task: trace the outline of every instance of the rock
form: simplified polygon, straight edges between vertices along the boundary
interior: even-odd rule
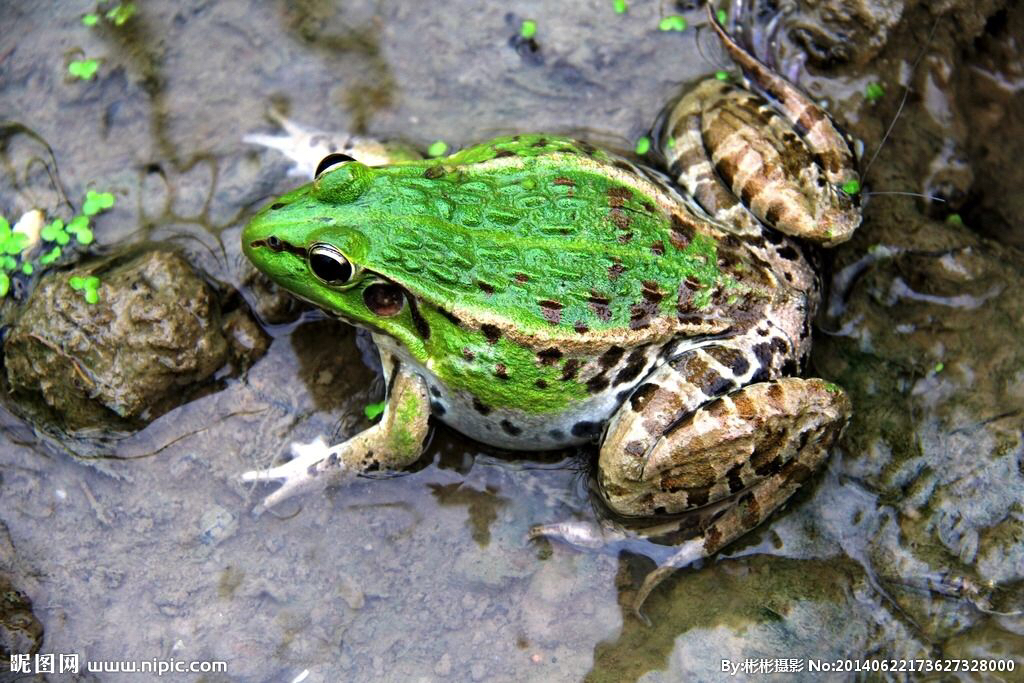
[[[69,431],[108,426],[125,429],[139,426],[183,402],[228,359],[228,344],[222,331],[219,303],[207,285],[179,255],[166,251],[150,251],[44,276],[5,338],[4,349],[7,381],[14,396],[33,416],[54,419]],[[87,290],[71,286],[90,276],[99,278],[97,303],[86,302]],[[235,341],[247,335],[234,334]],[[251,342],[253,352],[259,344]]]
[[[218,505],[214,505],[203,513],[199,521],[199,540],[206,545],[214,546],[218,545],[232,536],[237,532],[239,524],[236,517],[228,510]]]

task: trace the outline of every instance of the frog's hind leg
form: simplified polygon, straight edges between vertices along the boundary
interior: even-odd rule
[[[389,355],[381,358],[389,382],[387,402],[380,422],[339,444],[330,447],[320,438],[308,444],[292,443],[292,451],[295,456],[292,460],[268,469],[249,471],[240,475],[243,481],[281,481],[281,486],[267,497],[254,511],[255,515],[311,487],[333,484],[366,472],[400,469],[412,463],[420,456],[427,436],[430,407],[426,383],[421,376],[406,370],[398,360]]]
[[[730,56],[754,85],[772,99],[793,123],[812,151],[821,160],[828,182],[839,185],[858,179],[855,156],[852,152],[848,139],[819,105],[784,78],[773,71],[737,43],[718,22],[711,2],[707,6],[708,20]]]
[[[737,390],[699,409],[668,437],[668,450],[676,456],[660,463],[649,460],[644,475],[665,491],[684,495],[690,505],[718,505],[719,509],[664,563],[647,576],[633,603],[637,611],[651,591],[674,570],[713,554],[760,524],[785,501],[820,467],[850,417],[851,405],[844,391],[820,379],[784,378],[755,384]],[[694,487],[694,472],[707,472],[699,486]]]

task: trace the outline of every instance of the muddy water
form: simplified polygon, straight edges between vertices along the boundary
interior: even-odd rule
[[[531,524],[593,515],[577,453],[526,459],[487,450],[440,428],[413,472],[314,494],[257,519],[248,514],[262,492],[237,484],[236,474],[278,458],[294,440],[351,434],[366,426],[361,409],[381,394],[346,327],[312,319],[272,326],[269,353],[240,377],[83,459],[2,411],[0,514],[24,571],[16,575],[46,630],[41,652],[78,653],[87,660],[223,660],[229,673],[203,680],[381,680],[714,680],[723,660],[942,656],[1003,657],[1024,651],[1020,617],[998,615],[1020,608],[1020,488],[1019,391],[1016,356],[986,365],[1018,332],[1008,321],[982,354],[950,337],[936,350],[933,315],[905,290],[949,298],[914,279],[913,253],[957,250],[947,271],[991,274],[1004,298],[969,309],[979,317],[964,320],[955,306],[938,309],[962,331],[1020,318],[1009,285],[1021,276],[1017,252],[924,218],[920,206],[874,203],[875,226],[835,259],[838,273],[882,243],[905,250],[858,267],[872,277],[837,287],[828,339],[815,356],[823,375],[855,389],[864,418],[817,482],[760,530],[702,568],[680,572],[648,599],[646,626],[624,607],[653,562],[627,550],[593,554],[524,539]],[[539,130],[577,134],[618,149],[630,149],[682,85],[725,66],[692,11],[684,33],[656,30],[673,3],[632,2],[627,15],[614,14],[611,2],[511,3],[307,2],[146,2],[124,27],[81,25],[88,4],[3,4],[0,16],[0,118],[23,125],[5,137],[1,212],[11,218],[30,208],[50,209],[93,188],[114,191],[118,205],[96,223],[99,248],[148,241],[173,245],[228,290],[250,275],[239,252],[238,233],[254,206],[294,185],[280,156],[242,144],[243,133],[274,131],[266,112],[277,107],[307,126],[405,140],[422,148],[439,138],[455,148],[498,133]],[[877,141],[898,103],[898,74],[908,72],[918,45],[912,40],[841,74],[803,74],[814,95],[833,98],[856,131]],[[901,162],[927,120],[921,117],[878,162],[888,188],[921,190]],[[982,463],[962,477],[942,459],[970,452],[980,441],[946,439],[951,432],[987,429],[998,418]],[[872,108],[857,94],[880,73],[892,76],[891,98]],[[83,56],[102,60],[94,81],[70,80],[66,64]],[[957,392],[972,392],[977,377],[984,377],[976,407],[953,420]],[[516,38],[526,17],[538,22],[534,44]],[[958,577],[999,590],[946,590]],[[936,357],[908,352],[908,338]]]

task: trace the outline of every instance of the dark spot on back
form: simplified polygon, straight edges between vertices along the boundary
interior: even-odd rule
[[[562,357],[562,352],[558,349],[554,347],[550,347],[537,353],[537,357],[542,365],[555,365]]]
[[[439,165],[435,165],[428,168],[424,171],[423,176],[429,179],[436,179],[441,177],[445,175],[445,170],[443,166]]]
[[[694,228],[686,222],[677,214],[673,213],[671,216],[671,221],[670,242],[676,249],[683,250],[690,244],[694,234]]]
[[[506,365],[501,363],[496,364],[494,373],[496,377],[500,379],[505,380],[509,379],[509,377]]]
[[[551,300],[542,300],[537,302],[541,309],[541,313],[544,319],[548,322],[555,325],[559,324],[561,317],[561,312],[563,305],[559,302]]]
[[[516,156],[516,154],[509,150],[500,150],[495,154],[495,158],[501,158],[505,157]]]
[[[620,186],[608,189],[607,193],[609,206],[615,208],[619,208],[625,205],[626,202],[632,198],[632,191],[625,187]]]
[[[589,379],[586,385],[589,393],[597,393],[607,388],[609,384],[609,380],[602,374]]]
[[[581,321],[577,321],[574,325],[574,329],[577,333],[582,334],[586,334],[589,330],[587,325]]]
[[[535,386],[539,389],[544,389],[548,388],[548,383],[543,379],[537,379],[535,382]]]
[[[574,378],[582,363],[577,359],[568,359],[563,366],[563,372],[561,378],[562,381],[568,381]]]
[[[604,322],[610,321],[612,314],[610,307],[610,300],[595,290],[592,290],[589,299],[590,307],[598,318]]]
[[[491,413],[491,408],[485,404],[481,402],[478,398],[474,397],[472,405],[475,410],[480,414],[485,416]]]
[[[662,241],[657,241],[652,243],[650,247],[652,254],[659,256],[664,254],[665,250],[664,245]]]
[[[495,344],[501,339],[501,332],[499,328],[491,324],[483,324],[480,328],[488,343]]]

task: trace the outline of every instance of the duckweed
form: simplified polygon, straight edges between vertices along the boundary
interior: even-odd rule
[[[99,66],[99,60],[95,59],[87,59],[83,60],[73,60],[68,66],[69,74],[81,80],[92,80]]]
[[[448,144],[441,140],[437,140],[428,147],[427,154],[431,157],[438,157],[444,155],[448,148]]]
[[[524,39],[531,39],[536,35],[537,29],[537,23],[533,20],[524,20],[521,25],[520,32],[520,36]]]
[[[664,31],[684,31],[687,27],[687,23],[685,19],[678,15],[672,15],[662,19],[659,23],[659,30]]]

